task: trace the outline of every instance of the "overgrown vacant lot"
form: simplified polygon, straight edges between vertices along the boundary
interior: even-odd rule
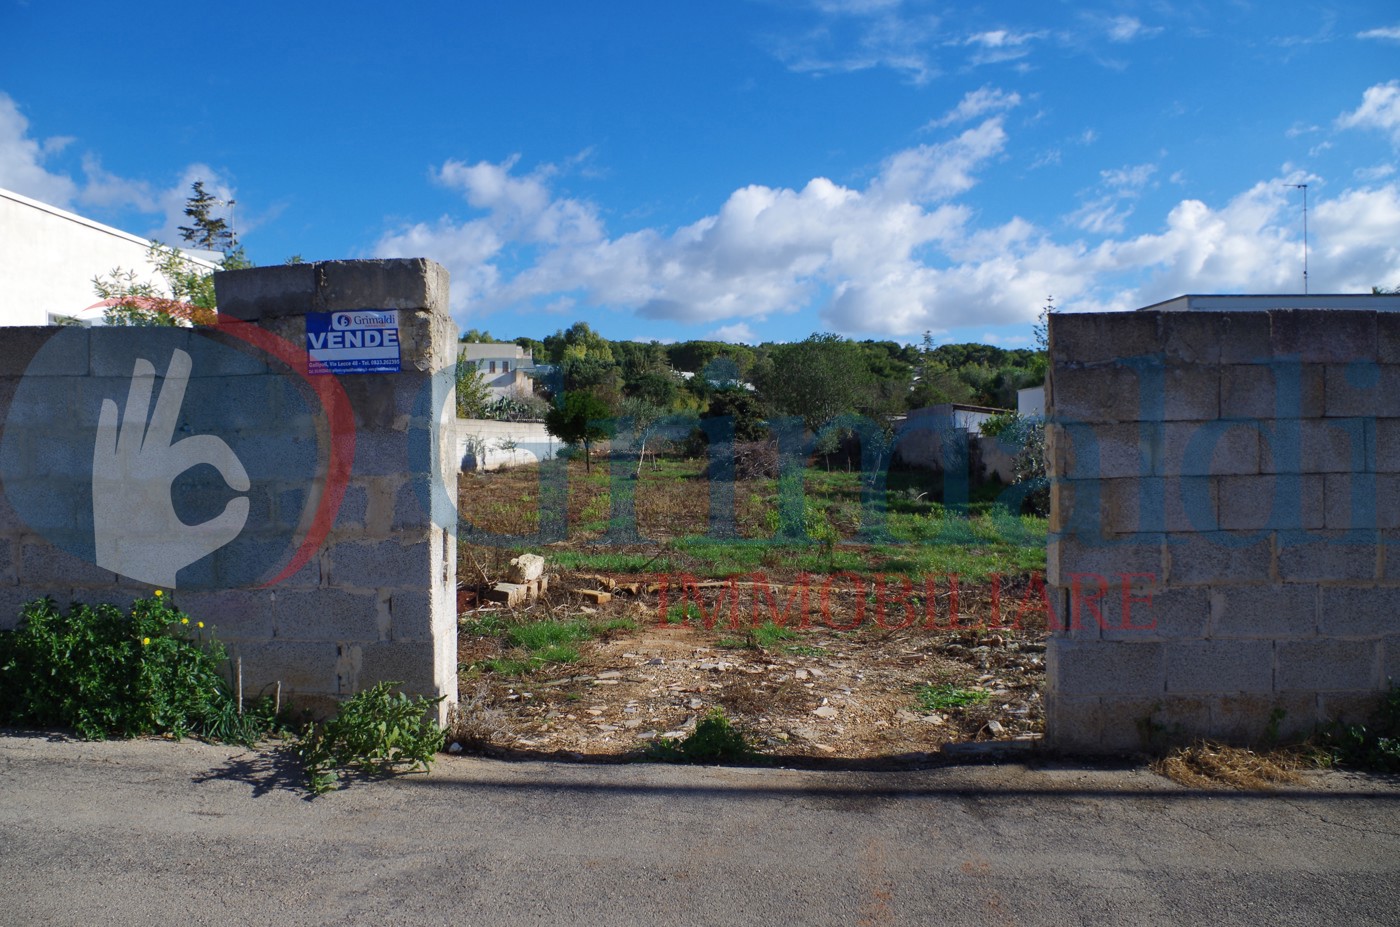
[[[800,485],[758,478],[711,487],[702,461],[664,460],[635,474],[635,460],[611,474],[605,461],[586,474],[581,461],[462,476],[459,593],[461,686],[472,745],[500,751],[602,757],[633,755],[658,737],[681,737],[708,712],[719,707],[765,752],[790,760],[918,761],[948,742],[1008,738],[1040,731],[1045,618],[1040,579],[1044,566],[1044,519],[1012,516],[982,500],[960,513],[931,500],[940,489],[927,474],[890,474],[879,513],[858,473],[807,468]],[[526,551],[546,556],[551,587],[538,601],[516,610],[490,604],[478,595],[504,576],[509,559]],[[614,518],[613,490],[633,500]],[[734,507],[711,518],[713,498]]]

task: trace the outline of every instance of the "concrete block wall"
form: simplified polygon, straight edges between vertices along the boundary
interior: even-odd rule
[[[0,347],[0,627],[14,626],[22,603],[49,594],[63,606],[75,600],[126,605],[153,587],[94,565],[93,452],[97,416],[104,398],[125,404],[135,357],[147,358],[162,376],[175,348],[191,354],[193,368],[180,411],[176,437],[210,435],[227,442],[249,472],[249,518],[235,540],[180,570],[171,596],[178,606],[206,623],[242,663],[245,692],[256,693],[280,682],[284,696],[324,713],[338,700],[383,679],[401,681],[408,692],[445,697],[443,711],[456,700],[455,511],[457,453],[451,376],[457,333],[447,311],[447,271],[426,260],[328,262],[233,271],[215,276],[220,311],[303,350],[307,313],[365,309],[399,309],[401,373],[312,377],[225,329],[11,328]],[[334,521],[303,567],[276,580],[309,533],[327,485],[333,446],[346,447],[312,381],[337,380],[353,422],[353,460]],[[210,467],[188,469],[171,487],[179,517],[192,526],[219,514],[233,491]]]
[[[1047,444],[1052,489],[1048,576],[1057,618],[1047,653],[1047,733],[1051,744],[1067,750],[1110,753],[1199,736],[1251,743],[1272,735],[1304,735],[1328,720],[1362,720],[1400,669],[1400,346],[1400,313],[1323,310],[1059,314],[1051,317]]]

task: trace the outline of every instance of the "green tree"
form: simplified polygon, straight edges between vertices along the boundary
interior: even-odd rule
[[[551,409],[545,416],[545,422],[548,432],[570,446],[583,445],[586,471],[591,472],[591,449],[594,442],[607,439],[610,435],[610,407],[591,392],[576,390],[567,392],[562,403]]]
[[[816,333],[801,342],[776,346],[771,353],[771,370],[759,385],[761,395],[776,411],[801,416],[808,429],[815,430],[842,413],[864,410],[873,378],[860,346],[834,334]]]
[[[136,271],[116,268],[107,275],[93,278],[94,291],[100,299],[117,301],[104,309],[104,323],[114,326],[185,326],[193,324],[213,324],[216,316],[214,287],[212,274],[195,264],[179,251],[153,240],[148,247],[147,259],[166,283],[167,295],[151,283],[138,280]]]
[[[222,217],[214,215],[214,207],[221,205],[234,205],[232,200],[225,202],[204,189],[204,183],[201,179],[192,184],[193,193],[186,201],[185,215],[191,219],[191,225],[179,227],[183,240],[205,250],[218,251],[227,255],[240,249],[234,231]]]
[[[456,415],[460,418],[479,419],[485,417],[487,405],[492,401],[489,389],[475,362],[471,361],[459,356],[456,367]]]

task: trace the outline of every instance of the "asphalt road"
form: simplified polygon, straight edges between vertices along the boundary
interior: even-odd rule
[[[522,925],[1056,925],[1400,925],[1400,785],[1367,777],[1318,774],[1304,786],[1263,794],[1187,792],[1145,770],[1014,764],[882,773],[545,764],[443,758],[430,774],[366,783],[310,801],[297,789],[294,768],[272,756],[185,742],[75,743],[30,736],[0,736],[0,925]]]

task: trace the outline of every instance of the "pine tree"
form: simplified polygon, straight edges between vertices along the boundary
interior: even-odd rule
[[[193,221],[191,226],[178,228],[184,240],[204,250],[217,251],[227,254],[238,250],[238,243],[235,234],[223,218],[211,215],[214,205],[225,205],[223,201],[205,190],[203,180],[192,183],[193,195],[188,198],[184,212]],[[231,200],[226,205],[233,205]]]

